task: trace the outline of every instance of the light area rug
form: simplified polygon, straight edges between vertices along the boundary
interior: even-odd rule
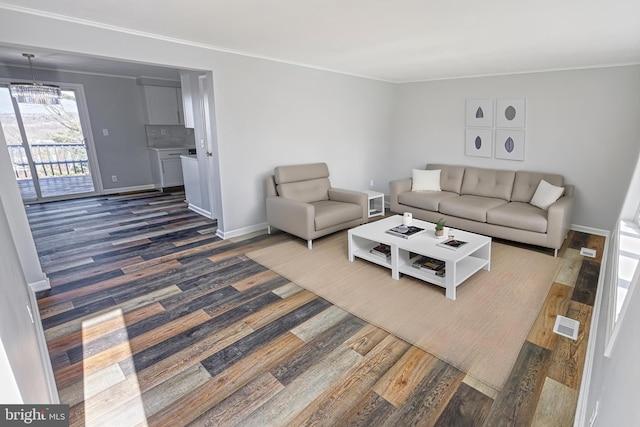
[[[304,288],[358,317],[385,330],[430,353],[497,391],[501,390],[546,297],[560,266],[560,259],[533,251],[492,242],[491,272],[481,270],[458,287],[456,301],[446,299],[444,288],[406,276],[398,280],[391,279],[391,270],[357,258],[353,263],[348,260],[347,233],[341,232],[314,241],[313,251],[306,248],[306,241],[294,240],[247,253],[248,257]]]

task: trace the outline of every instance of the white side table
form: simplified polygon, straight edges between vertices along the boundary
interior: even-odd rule
[[[371,190],[362,191],[368,195],[368,217],[383,216],[385,215],[384,198],[384,193],[379,192]]]

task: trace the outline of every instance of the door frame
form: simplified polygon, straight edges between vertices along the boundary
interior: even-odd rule
[[[215,107],[213,103],[213,77],[212,72],[208,72],[198,76],[198,89],[200,106],[204,132],[204,147],[206,154],[206,172],[208,188],[209,204],[211,214],[211,218],[217,220],[217,229],[216,234],[220,237],[224,239],[224,219],[222,205],[221,191],[220,158],[216,136]]]
[[[75,92],[76,96],[76,102],[79,116],[84,135],[84,140],[92,179],[94,186],[94,191],[89,193],[74,194],[63,196],[46,197],[36,200],[29,200],[28,203],[39,203],[47,201],[53,201],[102,194],[104,190],[97,157],[87,102],[83,84],[45,81],[39,83],[57,85],[63,90],[71,90]],[[0,78],[0,84],[8,86],[11,82],[17,79]]]

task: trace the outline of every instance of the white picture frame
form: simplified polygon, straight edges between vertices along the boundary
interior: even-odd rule
[[[493,99],[471,99],[466,101],[465,124],[469,127],[493,127],[494,103]]]
[[[496,103],[496,128],[525,128],[526,106],[525,99],[498,99]]]
[[[465,155],[470,156],[492,158],[493,137],[493,133],[491,129],[483,129],[467,128],[465,134]]]
[[[495,132],[495,155],[496,159],[523,161],[525,153],[525,130],[507,129],[497,129]]]

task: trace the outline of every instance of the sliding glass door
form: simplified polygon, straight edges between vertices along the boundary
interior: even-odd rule
[[[22,103],[11,97],[8,86],[0,86],[0,119],[15,174],[24,201],[37,201],[74,195],[94,193],[96,190],[90,157],[88,153],[81,115],[79,113],[76,90],[63,88],[61,103],[57,105],[46,105]]]

